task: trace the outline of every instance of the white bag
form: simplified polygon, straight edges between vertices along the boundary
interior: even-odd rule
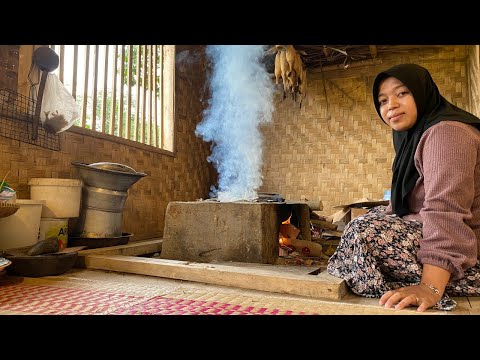
[[[80,107],[76,104],[75,100],[55,74],[49,73],[46,81],[41,108],[40,116],[40,120],[45,131],[52,133],[59,133],[64,131],[71,127],[80,116]]]

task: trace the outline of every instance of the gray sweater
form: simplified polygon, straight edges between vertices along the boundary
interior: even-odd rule
[[[464,270],[475,265],[480,252],[480,131],[470,125],[453,121],[443,121],[429,128],[423,135],[417,147],[414,159],[416,167],[420,176],[409,195],[410,213],[402,218],[409,220],[414,220],[423,223],[423,236],[420,240],[420,248],[417,255],[421,263],[434,265],[445,269],[452,273],[451,280],[456,280],[464,277]],[[391,213],[391,206],[389,205],[386,212]]]

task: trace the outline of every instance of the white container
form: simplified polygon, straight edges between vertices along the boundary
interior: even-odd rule
[[[28,183],[30,187],[30,196],[32,200],[45,200],[46,204],[43,209],[42,214],[42,218],[65,218],[78,217],[80,212],[80,204],[83,181],[75,179],[53,178],[31,178]]]
[[[38,237],[39,241],[47,239],[54,236],[58,238],[59,242],[59,250],[66,248],[68,244],[68,218],[61,219],[59,218],[41,218],[40,223],[40,227]]]
[[[10,216],[2,218],[0,218],[0,250],[31,246],[37,243],[39,231],[42,208],[46,201],[37,200],[17,199],[16,202],[20,207],[17,212]]]

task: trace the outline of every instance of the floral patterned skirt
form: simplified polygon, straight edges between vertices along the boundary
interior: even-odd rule
[[[386,215],[384,206],[378,206],[370,210],[367,214],[357,217],[347,224],[337,249],[328,261],[327,272],[332,275],[344,279],[351,290],[358,295],[374,298],[379,298],[386,292],[390,290],[419,283],[422,275],[422,265],[418,260],[416,256],[422,234],[422,223],[406,220],[394,215]],[[457,303],[448,296],[480,296],[480,260],[475,266],[465,271],[465,276],[460,280],[448,282],[442,299],[433,307],[440,310],[453,310]]]

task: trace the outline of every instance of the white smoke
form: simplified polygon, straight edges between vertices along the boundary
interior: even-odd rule
[[[207,47],[206,53],[212,64],[212,71],[209,83],[211,94],[209,105],[203,114],[204,118],[198,125],[195,132],[197,136],[201,136],[207,142],[212,142],[212,152],[207,160],[212,163],[218,172],[218,188],[212,185],[210,195],[222,202],[244,200],[253,200],[258,197],[257,190],[262,184],[262,177],[261,173],[263,154],[263,139],[258,125],[270,122],[274,108],[273,103],[274,85],[270,76],[261,61],[265,50],[263,45],[213,45]]]

